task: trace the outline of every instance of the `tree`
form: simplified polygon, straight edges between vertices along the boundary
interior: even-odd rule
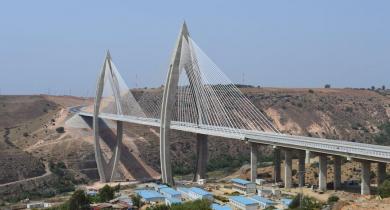
[[[76,190],[72,195],[70,199],[69,200],[69,209],[76,210],[89,210],[90,208],[90,204],[88,199],[84,191],[82,190]]]
[[[57,127],[56,130],[57,133],[64,133],[65,131],[64,127]]]
[[[290,205],[289,204],[289,209],[304,210],[317,210],[321,209],[322,205],[316,200],[310,197],[304,196],[303,197],[301,201],[301,194],[297,194],[293,199]]]
[[[333,195],[329,197],[328,198],[327,203],[329,204],[337,202],[339,199],[339,197],[334,195]]]
[[[114,189],[115,192],[119,192],[121,187],[119,183],[118,185],[115,186]]]
[[[160,205],[149,207],[145,210],[170,210],[170,207],[169,206],[165,204],[162,204]]]
[[[205,199],[201,200],[189,201],[179,205],[172,205],[170,209],[173,210],[212,210],[211,207],[211,201],[207,200],[208,199]]]
[[[139,209],[142,205],[141,197],[138,195],[132,195],[131,198],[132,201],[134,206],[138,207]]]
[[[114,197],[114,192],[115,194],[114,188],[110,187],[109,185],[105,185],[103,188],[99,189],[99,194],[100,200],[101,202],[105,202],[113,199]]]
[[[386,89],[385,85],[382,85],[382,90],[385,90]]]
[[[390,180],[385,180],[378,188],[378,194],[383,198],[385,198],[390,197]]]
[[[327,84],[323,87],[327,88],[331,88],[331,85],[329,84]]]

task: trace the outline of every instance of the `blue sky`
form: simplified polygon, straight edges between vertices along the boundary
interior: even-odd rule
[[[114,61],[129,87],[160,86],[164,81],[171,52],[182,22],[186,20],[192,37],[197,43],[234,82],[241,83],[243,79],[247,84],[276,87],[323,87],[327,82],[334,87],[364,87],[385,85],[390,87],[390,1],[360,1],[356,0],[332,1],[229,1],[225,0],[205,1],[89,1],[85,0],[49,1],[38,0],[30,1],[2,1],[0,9],[0,88],[2,94],[18,94],[47,93],[58,94],[93,95],[98,72],[103,61],[106,49],[110,50]]]

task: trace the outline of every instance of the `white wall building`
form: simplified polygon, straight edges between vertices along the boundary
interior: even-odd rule
[[[231,196],[229,199],[229,203],[234,209],[247,210],[257,210],[259,206],[258,207],[258,203],[255,200],[247,198],[243,196]]]
[[[255,194],[256,192],[256,184],[252,182],[243,179],[235,178],[231,180],[231,181],[233,185],[232,189],[241,193],[246,194]]]
[[[42,208],[47,208],[52,206],[51,203],[41,202],[35,202],[27,204],[27,209]]]
[[[188,194],[188,195],[191,200],[203,199],[207,199],[211,201],[213,201],[213,195],[211,193],[200,188],[194,187],[193,187],[189,189]]]

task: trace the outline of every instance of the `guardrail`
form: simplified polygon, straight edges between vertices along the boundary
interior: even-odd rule
[[[247,130],[207,125],[200,125],[191,123],[172,121],[171,124],[171,129],[189,132],[206,134],[209,135],[242,140],[247,140],[252,142],[272,145],[290,148],[302,149],[329,154],[340,155],[344,156],[383,162],[390,162],[390,147],[346,141],[321,138],[305,137],[259,131]],[[102,113],[98,116],[103,119],[114,120],[156,127],[160,127],[160,119],[129,116]],[[78,112],[79,115],[93,117],[92,113],[86,112]],[[73,107],[72,112],[77,112],[81,107]]]

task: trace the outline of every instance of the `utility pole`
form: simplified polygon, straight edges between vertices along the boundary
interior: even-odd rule
[[[299,197],[299,204],[300,208],[302,208],[303,194],[303,186],[299,185],[299,192],[300,190]],[[305,176],[305,170],[301,171],[298,171],[298,177],[303,176]]]
[[[136,79],[135,84],[136,88],[138,88],[138,75],[136,73],[135,78]]]

